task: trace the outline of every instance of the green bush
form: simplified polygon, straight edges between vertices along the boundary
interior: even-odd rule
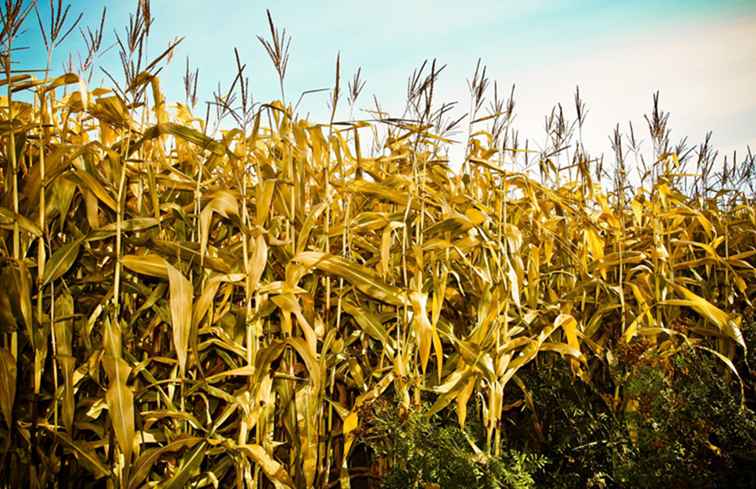
[[[623,362],[623,371],[613,372],[603,385],[597,380],[592,388],[573,378],[565,365],[533,369],[525,374],[532,391],[542,435],[536,438],[537,431],[529,430],[523,415],[515,416],[510,434],[510,444],[521,449],[529,447],[548,458],[550,464],[537,480],[539,487],[562,488],[604,487],[633,488],[741,488],[756,487],[756,415],[748,406],[742,405],[736,379],[726,380],[722,362],[707,352],[687,350],[666,358],[645,358],[634,364]],[[619,386],[623,399],[637,402],[635,409],[626,409],[627,403],[612,410],[609,393]]]
[[[437,415],[427,416],[427,406],[405,414],[394,404],[385,403],[377,407],[361,440],[371,448],[375,462],[389,466],[381,486],[385,489],[426,488],[440,487],[445,489],[466,488],[485,488],[526,489],[536,487],[533,475],[544,468],[546,459],[538,455],[528,454],[514,450],[507,450],[497,457],[487,455],[476,449],[482,430],[473,424],[463,430],[458,427],[456,420]]]
[[[530,387],[536,412],[535,416],[529,411],[514,413],[508,418],[510,425],[507,430],[509,444],[519,449],[536,452],[548,458],[548,468],[537,477],[538,487],[573,489],[612,487],[613,452],[628,440],[621,424],[600,394],[588,385],[573,378],[565,361],[558,358],[553,363],[543,362],[522,374],[524,382]],[[608,389],[609,385],[601,385],[598,378],[593,385]],[[511,396],[517,395],[517,390],[511,389]]]
[[[626,415],[626,422],[637,425],[637,443],[625,445],[631,449],[618,462],[615,468],[616,478],[626,487],[650,488],[655,487],[746,488],[756,486],[756,418],[753,411],[742,405],[735,381],[727,382],[722,374],[722,363],[708,353],[689,351],[672,356],[668,369],[646,365],[633,372],[626,386],[626,394],[639,400],[639,409]]]

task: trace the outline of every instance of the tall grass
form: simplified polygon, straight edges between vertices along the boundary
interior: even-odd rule
[[[291,103],[252,104],[244,66],[237,53],[237,75],[227,90],[219,90],[205,113],[197,105],[197,73],[186,68],[187,103],[167,104],[157,77],[177,46],[148,59],[149,2],[142,2],[118,43],[124,76],[109,74],[110,87],[89,87],[105,24],[83,32],[88,51],[80,67],[58,77],[35,78],[11,65],[15,35],[30,10],[22,0],[7,0],[3,7],[2,56],[7,93],[0,101],[0,268],[0,409],[0,478],[6,487],[150,487],[160,480],[160,487],[350,487],[351,455],[373,403],[392,396],[408,412],[429,401],[430,413],[453,412],[461,427],[474,418],[485,431],[476,453],[496,457],[502,452],[506,418],[512,408],[536,410],[523,371],[555,367],[538,359],[564,356],[574,381],[591,385],[619,361],[670,355],[694,347],[720,362],[722,382],[738,380],[742,404],[752,381],[741,326],[755,293],[756,217],[753,155],[719,164],[708,140],[701,146],[672,145],[657,96],[647,121],[653,148],[645,153],[634,136],[614,132],[614,161],[591,157],[579,140],[586,107],[576,94],[577,121],[570,121],[560,106],[547,118],[549,146],[534,152],[513,129],[514,100],[491,86],[480,63],[470,81],[471,109],[465,119],[449,120],[450,105],[435,102],[434,88],[442,67],[427,62],[409,77],[406,113],[392,118],[377,108],[370,120],[335,121],[337,104],[355,105],[363,85],[358,73],[342,94],[339,66],[331,96],[332,120],[318,124],[299,117]],[[290,38],[269,18],[271,32],[261,39],[275,66],[283,98]],[[617,413],[636,409],[638,402],[619,380],[604,394],[609,408]],[[451,171],[446,155],[451,144],[466,145],[460,172]],[[59,23],[46,33],[51,57],[56,37],[71,27],[57,4]],[[639,186],[627,177],[633,160],[643,169]],[[221,130],[217,122],[231,118],[238,127]],[[16,100],[19,91],[33,94],[33,103]],[[518,388],[519,398],[504,398],[509,385]]]

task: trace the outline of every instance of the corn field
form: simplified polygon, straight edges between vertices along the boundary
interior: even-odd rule
[[[169,103],[161,90],[159,71],[169,63],[177,44],[151,59],[141,49],[150,30],[149,3],[143,1],[118,45],[125,73],[106,87],[89,86],[104,27],[82,31],[90,56],[65,74],[26,73],[11,64],[15,36],[24,21],[33,27],[34,11],[24,2],[6,0],[3,9],[3,70],[0,124],[0,479],[2,487],[139,487],[349,488],[356,471],[352,456],[376,401],[394,398],[404,413],[428,402],[428,415],[450,414],[462,429],[474,420],[484,428],[483,439],[470,442],[481,459],[500,455],[512,412],[530,412],[534,433],[540,429],[539,414],[523,372],[564,367],[574,381],[599,389],[617,363],[667,358],[684,349],[695,349],[718,362],[721,381],[735,385],[742,409],[750,409],[753,380],[742,330],[754,322],[756,243],[753,156],[720,160],[709,146],[672,145],[657,97],[647,118],[651,148],[640,150],[635,138],[615,131],[612,158],[592,158],[579,141],[586,108],[577,93],[575,121],[558,108],[547,118],[548,147],[532,149],[513,131],[514,98],[492,89],[480,62],[470,82],[470,110],[465,119],[451,120],[432,92],[442,68],[429,61],[410,76],[405,114],[393,118],[376,104],[366,120],[336,120],[338,105],[354,107],[364,85],[359,74],[343,88],[338,61],[329,100],[333,116],[320,124],[303,119],[284,95],[289,38],[270,19],[270,32],[261,38],[281,82],[281,100],[254,104],[238,53],[236,79],[205,108],[196,101],[196,74],[187,69],[185,102]],[[610,413],[637,411],[640,401],[624,390],[621,378],[600,394]],[[50,54],[70,23],[59,7],[45,39]],[[464,145],[464,162],[449,162],[449,147]],[[371,468],[378,478],[387,467],[378,460]]]

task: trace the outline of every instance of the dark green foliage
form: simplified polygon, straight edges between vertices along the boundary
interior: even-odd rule
[[[592,487],[600,488],[611,482],[612,454],[627,439],[620,423],[602,398],[586,384],[572,378],[567,363],[558,358],[555,363],[544,362],[524,373],[523,380],[531,387],[541,433],[533,429],[532,415],[528,410],[510,417],[511,426],[507,430],[510,443],[520,448],[538,451],[549,459],[548,469],[542,473],[538,480],[538,487],[550,487],[563,489]]]
[[[369,421],[370,425],[363,435],[362,441],[372,449],[376,463],[388,466],[381,488],[387,489],[439,487],[447,489],[462,488],[490,488],[523,489],[536,487],[533,475],[544,468],[546,460],[540,456],[511,450],[505,451],[500,457],[488,456],[472,447],[479,442],[475,437],[476,426],[468,426],[465,431],[459,428],[455,420],[436,415],[429,417],[422,408],[404,414],[393,404],[385,404],[374,411],[374,417]]]
[[[756,418],[750,409],[741,407],[738,391],[734,383],[723,380],[720,362],[707,353],[691,351],[674,355],[667,370],[657,366],[643,366],[633,373],[626,386],[626,395],[639,399],[639,411],[626,415],[626,421],[637,426],[637,445],[632,445],[626,456],[618,460],[615,469],[616,478],[626,487],[698,487],[702,488],[733,487],[754,487],[756,483]]]
[[[512,446],[537,450],[550,460],[549,469],[540,473],[539,487],[568,488],[596,487],[643,488],[756,488],[756,416],[752,410],[741,405],[737,382],[724,380],[722,363],[710,353],[688,349],[667,358],[642,358],[635,364],[626,364],[623,372],[613,372],[623,399],[635,401],[628,410],[627,402],[612,408],[610,396],[602,396],[578,380],[574,381],[565,365],[543,365],[526,373],[544,433],[540,439],[524,427],[528,414],[516,415],[509,433]],[[608,381],[601,391],[610,392],[617,386]]]

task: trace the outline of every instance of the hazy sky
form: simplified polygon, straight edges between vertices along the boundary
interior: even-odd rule
[[[200,70],[199,93],[205,101],[219,81],[227,87],[234,74],[233,47],[238,47],[247,66],[255,101],[266,101],[279,96],[274,70],[255,35],[267,33],[266,7],[270,9],[277,24],[286,28],[293,38],[286,87],[287,98],[294,99],[304,90],[333,86],[336,53],[341,51],[343,84],[360,65],[367,84],[358,108],[367,108],[374,93],[386,108],[400,111],[408,74],[425,59],[435,58],[446,66],[437,92],[440,99],[460,101],[460,115],[468,103],[467,81],[479,56],[488,67],[489,77],[507,88],[516,83],[517,129],[536,143],[543,142],[543,118],[558,101],[574,115],[572,99],[577,84],[590,109],[584,136],[589,149],[608,151],[608,135],[614,125],[632,120],[637,128],[645,128],[642,117],[650,109],[652,93],[660,89],[662,108],[671,112],[672,141],[686,135],[692,143],[701,141],[707,129],[714,132],[714,144],[727,152],[756,144],[756,0],[620,1],[593,0],[471,1],[350,1],[152,0],[154,23],[149,52],[156,56],[176,35],[186,37],[161,79],[170,100],[183,101],[182,79],[186,57]],[[118,0],[72,0],[72,11],[85,11],[85,25],[96,23],[103,5],[108,7],[107,44],[114,42],[113,29],[122,32],[137,1]],[[24,64],[43,67],[45,60],[36,23],[29,23],[22,42],[31,48],[24,53]],[[325,118],[327,94],[310,95],[302,106],[315,118]],[[65,53],[83,46],[77,34],[63,46],[53,65],[61,71]],[[111,50],[100,63],[116,71],[115,50]],[[48,0],[40,0],[44,17]],[[357,110],[356,118],[367,115]]]

